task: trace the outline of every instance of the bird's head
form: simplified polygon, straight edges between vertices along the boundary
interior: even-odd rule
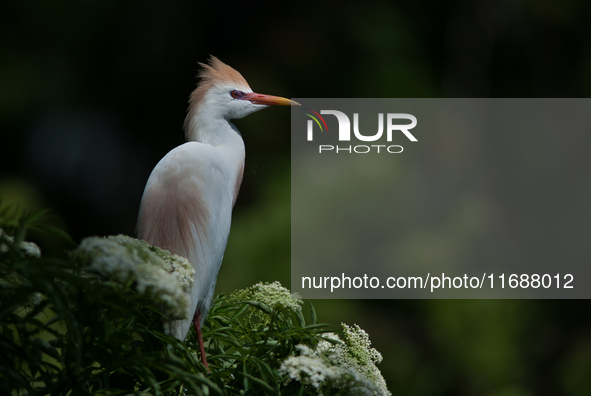
[[[212,55],[208,64],[200,64],[203,68],[199,74],[201,81],[190,97],[188,113],[185,122],[185,128],[187,135],[198,133],[192,130],[217,119],[231,120],[241,118],[272,105],[299,105],[299,103],[286,98],[254,93],[240,73]]]

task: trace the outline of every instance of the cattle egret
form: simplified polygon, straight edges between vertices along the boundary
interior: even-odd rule
[[[170,151],[154,168],[148,180],[141,201],[138,223],[138,236],[149,243],[186,258],[190,261],[196,272],[190,298],[190,312],[194,317],[165,323],[166,330],[180,340],[184,340],[193,320],[198,338],[202,361],[208,370],[200,327],[209,310],[217,278],[230,230],[231,214],[242,181],[245,159],[245,146],[239,131],[229,120],[238,119],[272,105],[300,105],[296,102],[285,98],[254,93],[240,73],[213,56],[207,64],[201,64],[200,82],[190,96],[188,112],[184,124],[186,138],[188,142]]]

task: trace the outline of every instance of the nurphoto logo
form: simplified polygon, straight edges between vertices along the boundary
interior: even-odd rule
[[[312,119],[307,121],[307,141],[314,141],[314,129],[319,130],[321,133],[328,132],[328,127],[326,122],[322,115],[331,115],[335,116],[338,123],[338,138],[339,142],[344,142],[351,141],[351,125],[350,118],[343,112],[336,110],[320,110],[320,113],[305,108],[309,113],[304,114]],[[400,132],[413,143],[418,141],[414,135],[409,131],[417,126],[417,118],[411,114],[401,113],[386,113],[386,142],[392,142],[393,134]],[[322,144],[319,147],[319,153],[327,152],[368,153],[372,151],[376,152],[399,153],[403,152],[403,147],[399,145],[391,145],[381,144],[345,146]],[[359,127],[359,113],[353,113],[353,132],[355,139],[364,142],[374,142],[382,138],[384,131],[384,113],[378,113],[378,131],[374,134],[365,135],[360,132]],[[400,120],[406,120],[411,122],[407,124],[399,124]]]

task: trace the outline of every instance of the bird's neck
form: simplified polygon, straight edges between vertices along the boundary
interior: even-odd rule
[[[240,133],[236,127],[228,120],[222,117],[206,116],[202,116],[199,111],[188,124],[185,133],[187,141],[196,141],[202,143],[211,145],[215,147],[224,147],[233,148],[239,152],[244,152],[244,144]]]
[[[187,126],[186,135],[188,141],[196,141],[205,144],[211,145],[217,148],[227,164],[230,178],[230,183],[234,191],[234,201],[235,201],[242,179],[244,167],[245,155],[245,147],[244,142],[237,128],[230,122],[224,118],[204,117],[200,117],[198,112],[197,116],[193,118]]]

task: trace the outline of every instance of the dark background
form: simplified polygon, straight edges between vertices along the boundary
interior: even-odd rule
[[[553,1],[426,1],[302,2],[292,3],[262,2],[220,3],[219,2],[89,1],[7,1],[0,6],[0,194],[6,203],[18,202],[25,207],[50,207],[59,215],[58,221],[77,241],[88,235],[134,234],[139,201],[149,173],[161,157],[185,140],[182,129],[188,96],[195,86],[198,64],[213,54],[240,71],[255,91],[288,97],[588,97],[591,91],[591,4],[584,0]],[[385,360],[380,366],[393,394],[426,395],[585,395],[591,392],[591,324],[588,301],[476,300],[390,301],[316,300],[320,319],[338,326],[341,321],[365,328]],[[279,280],[289,287],[290,257],[289,109],[274,107],[236,122],[248,147],[245,174],[217,292],[227,292],[261,281]],[[573,201],[573,214],[588,214],[587,190]],[[56,241],[33,235],[47,253],[63,249]],[[503,156],[502,143],[491,138],[491,146]],[[582,230],[581,241],[588,240],[588,230]]]

